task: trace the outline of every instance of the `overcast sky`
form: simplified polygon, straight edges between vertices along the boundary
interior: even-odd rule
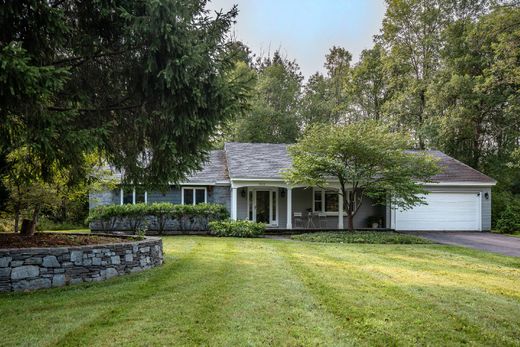
[[[333,45],[344,47],[352,53],[356,62],[361,51],[372,46],[372,37],[379,32],[386,6],[383,0],[212,0],[208,6],[210,10],[230,9],[234,3],[238,5],[239,13],[236,25],[232,28],[236,38],[249,46],[255,54],[265,56],[269,53],[279,48],[288,58],[295,59],[301,68],[305,78],[317,71],[323,72],[324,56]]]

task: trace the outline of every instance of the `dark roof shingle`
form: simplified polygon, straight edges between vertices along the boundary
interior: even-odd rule
[[[225,146],[229,175],[232,179],[241,178],[257,178],[264,179],[269,178],[276,179],[280,179],[282,171],[290,167],[292,162],[287,150],[287,144],[255,143],[226,143]]]
[[[199,171],[194,173],[188,177],[187,182],[194,183],[206,183],[229,182],[229,176],[227,171],[226,158],[226,153],[222,150],[215,150],[210,152],[209,157],[202,169]]]
[[[247,179],[282,179],[282,172],[290,167],[292,162],[287,150],[288,144],[254,143],[233,143],[225,143],[225,152],[230,179],[246,178]],[[439,164],[442,168],[442,172],[432,178],[435,181],[447,183],[454,183],[458,182],[463,183],[479,183],[494,184],[496,181],[465,164],[437,150],[426,151],[426,152],[440,159]]]

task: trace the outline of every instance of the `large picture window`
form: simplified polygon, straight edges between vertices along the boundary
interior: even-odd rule
[[[313,212],[337,213],[339,208],[338,192],[334,190],[327,190],[315,189],[313,196]]]
[[[187,205],[194,205],[207,202],[207,189],[204,187],[198,188],[200,187],[183,187],[182,190],[182,204]]]

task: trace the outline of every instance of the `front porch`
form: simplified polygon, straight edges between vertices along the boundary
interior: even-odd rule
[[[231,203],[230,210],[231,218],[235,220],[248,220],[266,223],[269,229],[284,230],[290,231],[295,230],[332,230],[345,229],[348,221],[344,213],[342,217],[338,211],[343,211],[342,200],[338,198],[339,188],[331,187],[324,190],[316,188],[296,187],[291,187],[282,183],[266,182],[249,182],[240,184],[233,184],[231,190]],[[374,205],[369,199],[365,199],[360,209],[354,218],[354,228],[359,229],[372,227],[372,219],[379,222],[378,228],[386,228],[389,215],[389,210],[386,206]]]

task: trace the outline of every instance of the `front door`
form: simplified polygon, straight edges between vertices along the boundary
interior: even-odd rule
[[[248,195],[249,199],[249,219],[260,223],[264,223],[275,227],[278,223],[278,219],[277,202],[278,198],[276,189],[267,190],[263,189],[254,189],[254,188],[249,191]]]
[[[271,224],[270,217],[270,191],[256,191],[256,221],[261,223]]]

